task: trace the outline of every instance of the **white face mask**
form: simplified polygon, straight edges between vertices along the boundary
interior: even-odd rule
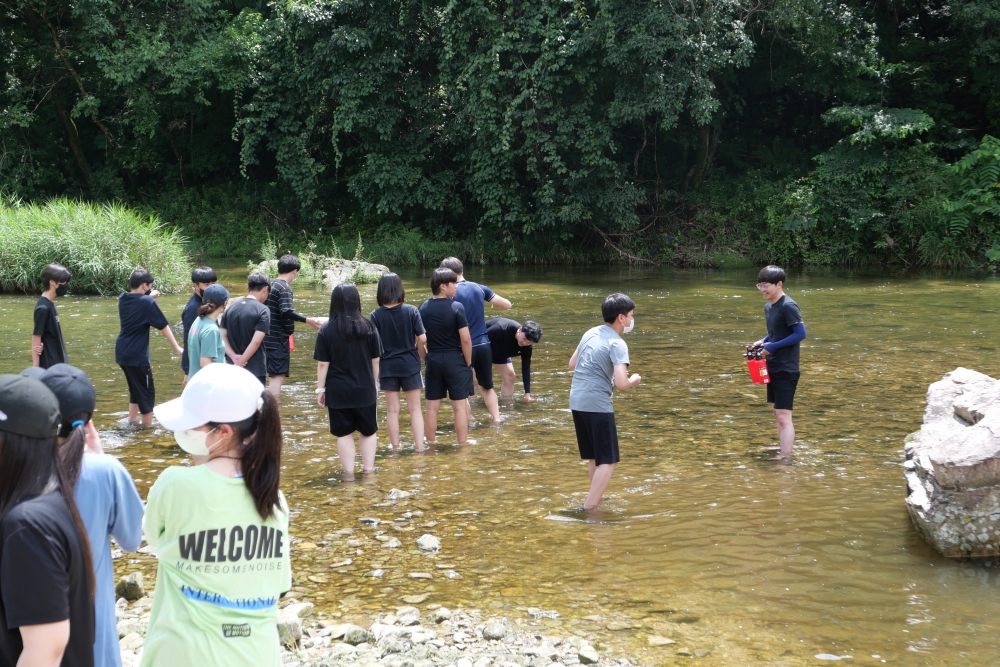
[[[624,333],[630,333],[634,328],[635,321],[634,320],[634,316],[630,321],[630,323],[624,327],[623,332]]]
[[[208,435],[217,429],[206,432],[191,429],[191,430],[174,431],[174,436],[177,443],[185,452],[195,456],[206,456],[210,455],[210,449],[207,444],[207,439]]]

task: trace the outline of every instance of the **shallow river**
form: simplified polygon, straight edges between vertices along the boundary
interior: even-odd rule
[[[995,663],[1000,641],[1000,567],[944,560],[915,536],[903,505],[902,438],[919,427],[927,385],[959,364],[1000,375],[996,344],[1000,280],[815,273],[792,277],[788,292],[802,307],[809,335],[802,348],[803,375],[796,401],[796,466],[769,463],[761,449],[777,440],[762,388],[750,384],[740,346],[764,335],[763,304],[751,272],[526,269],[469,272],[515,303],[511,318],[538,320],[545,333],[534,354],[535,403],[507,402],[501,427],[491,427],[481,401],[473,407],[472,447],[456,448],[449,409],[442,409],[440,444],[433,453],[413,454],[403,413],[404,452],[393,457],[383,437],[373,478],[344,484],[324,411],[314,404],[313,331],[300,329],[282,404],[286,440],[283,488],[293,510],[294,597],[312,600],[325,616],[360,620],[418,599],[418,606],[466,607],[593,637],[599,649],[637,658],[645,664],[674,664],[678,647],[711,651],[699,662],[718,665],[825,664],[816,654],[852,656],[852,664],[982,665]],[[586,522],[577,511],[587,490],[586,466],[579,461],[568,403],[570,376],[565,365],[583,331],[600,322],[600,298],[620,289],[636,300],[636,330],[625,337],[642,386],[615,399],[622,455],[602,511]],[[127,386],[113,359],[118,322],[114,299],[68,297],[57,302],[71,362],[90,373],[100,394],[96,420],[107,448],[127,464],[143,497],[161,469],[185,460],[168,431],[133,431],[120,424],[127,408]],[[30,362],[31,313],[35,297],[0,296],[0,372],[17,372]],[[182,371],[164,339],[154,331],[151,347],[159,402],[179,394]],[[326,315],[328,295],[296,285],[297,310],[312,315]],[[156,564],[152,556],[127,554],[116,562],[119,574],[142,568],[151,582]],[[405,274],[410,302],[417,304],[428,294],[425,272]],[[443,550],[431,556],[416,549],[415,539],[426,532],[442,538]],[[187,295],[160,297],[161,308],[176,322]],[[238,295],[246,273],[227,271],[222,282]],[[531,620],[527,608],[559,613],[559,618]],[[365,312],[374,307],[374,286],[362,288]],[[650,647],[649,635],[672,638],[676,645]],[[389,502],[390,489],[408,491],[412,497]],[[357,521],[363,516],[382,520],[376,528]],[[400,548],[383,547],[392,536],[402,541]]]

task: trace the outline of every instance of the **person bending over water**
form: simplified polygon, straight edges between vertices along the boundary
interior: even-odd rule
[[[213,363],[193,375],[178,399],[156,406],[155,413],[160,425],[172,431],[178,444],[190,455],[207,459],[203,465],[169,467],[163,471],[149,491],[144,524],[144,534],[158,556],[155,594],[141,667],[173,667],[181,665],[224,665],[228,667],[280,667],[281,657],[277,626],[277,600],[291,588],[288,529],[290,512],[280,487],[282,433],[277,401],[248,370],[231,365]]]
[[[421,360],[419,352],[426,342],[426,333],[417,307],[405,303],[405,291],[401,280],[396,273],[388,273],[380,278],[375,299],[380,306],[370,314],[370,320],[378,330],[382,343],[383,351],[379,365],[379,387],[385,393],[387,412],[387,428],[393,449],[398,452],[400,445],[400,391],[404,392],[411,421],[415,450],[422,451],[426,449],[420,393],[423,386],[421,375]]]
[[[467,444],[470,409],[468,399],[473,389],[471,364],[472,360],[472,344],[464,307],[453,298],[456,292],[458,277],[451,269],[439,268],[432,273],[430,285],[433,296],[420,306],[419,312],[426,331],[425,371],[426,399],[425,431],[427,442],[431,444],[435,443],[438,415],[441,401],[447,394],[451,400],[455,418],[455,432],[459,445]]]
[[[764,307],[768,335],[754,343],[753,347],[763,347],[770,382],[767,386],[767,401],[772,409],[778,429],[779,446],[764,448],[771,451],[781,450],[772,460],[791,461],[795,437],[795,431],[792,418],[793,401],[800,375],[800,342],[806,338],[806,328],[798,305],[782,291],[786,275],[783,269],[772,265],[760,270],[757,287],[768,302]]]
[[[218,322],[223,313],[229,298],[229,292],[220,284],[213,284],[205,290],[202,304],[197,311],[198,319],[192,324],[186,344],[190,357],[189,380],[202,369],[212,363],[225,363],[226,350]]]
[[[505,318],[497,318],[487,321],[487,331],[491,348],[493,365],[498,371],[502,379],[501,398],[512,398],[516,376],[513,368],[512,357],[520,356],[521,362],[525,401],[533,401],[530,382],[530,369],[532,354],[532,344],[539,342],[542,332],[541,327],[534,321],[527,321],[522,325],[513,320]]]
[[[297,279],[301,265],[299,259],[291,254],[286,254],[279,259],[277,264],[278,276],[271,284],[266,304],[270,310],[270,328],[264,339],[268,375],[270,376],[269,389],[274,396],[280,395],[281,388],[288,375],[290,367],[290,337],[294,335],[295,322],[306,323],[318,330],[323,322],[319,319],[304,316],[294,310],[293,292],[290,285]]]
[[[636,387],[641,383],[641,375],[628,376],[629,357],[628,348],[621,335],[633,330],[635,302],[621,292],[607,296],[602,304],[602,313],[605,324],[592,328],[585,333],[569,362],[569,368],[575,371],[571,382],[570,403],[581,458],[589,461],[588,469],[591,485],[583,509],[591,510],[598,506],[609,483],[615,466],[619,461],[619,446],[613,404],[613,387],[621,391]]]
[[[364,473],[373,473],[377,442],[377,387],[375,378],[379,376],[379,363],[382,352],[380,337],[377,328],[362,315],[359,291],[353,284],[343,283],[336,286],[332,292],[329,319],[321,328],[316,340],[314,357],[317,361],[317,401],[319,406],[328,408],[331,434],[337,437],[338,451],[346,480],[353,480],[356,454],[354,432],[360,433],[360,447]]]

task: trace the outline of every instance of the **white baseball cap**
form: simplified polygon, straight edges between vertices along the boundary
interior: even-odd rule
[[[244,368],[222,363],[212,363],[198,371],[190,380],[183,390],[181,397],[154,407],[154,414],[161,425],[172,431],[181,431],[195,428],[210,423],[234,423],[247,419],[259,410],[262,400],[263,385],[255,376]]]

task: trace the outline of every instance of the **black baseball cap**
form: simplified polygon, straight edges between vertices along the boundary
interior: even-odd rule
[[[75,418],[82,413],[87,415],[87,422],[94,412],[96,404],[96,392],[93,384],[85,372],[78,368],[64,363],[59,363],[50,367],[40,379],[57,397],[61,414],[66,419]],[[73,424],[65,424],[62,430],[67,431]]]
[[[20,375],[2,374],[0,378],[0,431],[41,439],[57,436],[61,416],[58,400],[53,392],[41,381]]]
[[[21,371],[19,375],[35,379],[40,380],[45,373],[46,369],[39,366],[30,366]]]

